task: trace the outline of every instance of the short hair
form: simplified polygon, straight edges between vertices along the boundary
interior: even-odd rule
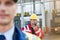
[[[12,0],[16,3],[18,0]]]

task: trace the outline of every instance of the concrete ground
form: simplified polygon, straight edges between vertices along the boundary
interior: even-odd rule
[[[48,34],[50,35],[46,34],[44,39],[42,40],[60,40],[60,34]]]

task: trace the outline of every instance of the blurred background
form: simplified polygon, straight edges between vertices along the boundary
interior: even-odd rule
[[[38,25],[41,29],[42,27],[43,32],[44,30],[45,36],[44,40],[59,40],[60,38],[59,39],[60,35],[60,0],[18,0],[17,4],[17,8],[15,17],[14,22],[15,22],[15,26],[19,26],[19,28],[20,28],[26,25],[30,22],[30,18],[29,18],[31,14],[35,13],[36,14],[38,15]]]

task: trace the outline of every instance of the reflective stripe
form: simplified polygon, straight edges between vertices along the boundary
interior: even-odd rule
[[[28,24],[27,26],[27,30],[29,30]]]
[[[39,33],[39,37],[41,37],[42,33],[41,35],[41,29],[39,27],[39,29],[36,33],[36,34]]]
[[[35,32],[38,33],[41,31],[40,27],[38,31]]]
[[[42,35],[40,31],[39,36],[40,38]]]
[[[24,25],[24,27],[24,32],[26,29]]]
[[[24,31],[31,32],[31,30],[30,31],[28,25],[26,27],[24,26]],[[26,27],[27,27],[27,28]]]

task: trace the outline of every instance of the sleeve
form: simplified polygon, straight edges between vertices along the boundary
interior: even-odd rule
[[[24,28],[23,26],[22,28],[19,29],[23,31],[24,29]]]
[[[39,38],[43,39],[44,37],[44,33],[41,29],[41,37]]]

